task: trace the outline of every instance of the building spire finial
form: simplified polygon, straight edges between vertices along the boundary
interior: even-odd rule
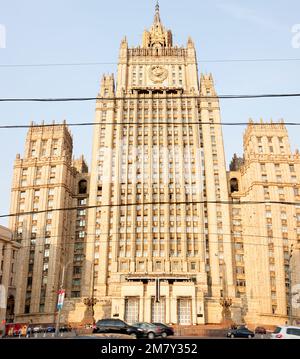
[[[156,24],[161,23],[160,16],[160,10],[159,1],[157,0],[157,2],[155,8],[155,16],[154,23]]]

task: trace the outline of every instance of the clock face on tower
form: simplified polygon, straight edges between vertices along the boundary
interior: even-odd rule
[[[149,73],[150,79],[155,83],[162,83],[168,76],[168,70],[162,66],[156,65],[152,65],[149,71]]]

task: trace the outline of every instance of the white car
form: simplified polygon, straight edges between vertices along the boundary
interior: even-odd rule
[[[300,327],[294,326],[277,326],[273,333],[271,333],[271,339],[300,339]]]

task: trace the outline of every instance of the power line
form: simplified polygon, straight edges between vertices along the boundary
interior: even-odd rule
[[[58,247],[63,249],[66,246],[74,246],[75,244],[82,243],[83,245],[90,244],[95,244],[95,245],[103,243],[119,243],[121,247],[124,243],[120,243],[120,240],[98,240],[97,242],[93,241],[84,241],[80,242],[78,241],[68,242],[64,242],[58,245],[52,243],[32,244],[22,246],[21,248],[29,248],[33,246],[38,247],[44,247],[45,245],[49,245],[53,247]],[[218,241],[208,241],[208,244],[220,244],[224,245],[229,244],[237,244],[235,243],[243,244],[243,251],[248,246],[253,246],[270,247],[270,245],[262,243],[247,242],[225,241],[220,242]],[[196,244],[205,244],[205,239],[201,240],[192,240],[189,242]],[[272,248],[278,248],[282,249],[285,245],[274,245],[273,243]],[[245,235],[245,237],[259,237],[270,238],[266,236]],[[62,235],[60,236],[54,236],[48,237],[49,239],[53,238],[62,237],[66,237]],[[166,242],[173,243],[165,240],[159,244],[166,244]],[[289,242],[295,242],[295,239],[288,239]],[[204,232],[198,232],[195,234],[204,234]],[[177,245],[179,241],[182,245],[183,240],[177,241]],[[216,236],[218,233],[209,233]],[[127,246],[131,241],[126,241]],[[45,239],[45,237],[41,237],[38,239]],[[108,233],[111,234],[121,234],[119,233]],[[136,232],[133,232],[129,234],[136,234]],[[88,236],[90,237],[93,235],[89,234]],[[223,234],[228,236],[231,234]],[[10,250],[10,248],[6,248],[4,249]],[[188,241],[184,242],[188,244]],[[77,254],[83,254],[82,252]],[[271,238],[276,238],[275,236]],[[27,239],[30,240],[30,238]],[[105,234],[107,233],[102,233]],[[140,244],[142,243],[137,243]],[[157,244],[159,243],[154,243]]]
[[[82,67],[87,66],[110,65],[118,65],[118,62],[75,62],[71,63],[44,63],[22,64],[0,64],[0,68],[20,68],[49,67]],[[199,60],[196,64],[207,63],[237,63],[239,62],[244,63],[248,62],[252,63],[265,62],[296,62],[300,61],[300,58],[254,58],[250,59],[209,59]],[[162,64],[166,65],[166,63],[156,62],[154,64]],[[172,63],[168,63],[168,65],[172,65]]]
[[[169,125],[167,126],[176,125],[183,125],[181,126],[190,125],[207,125],[216,126],[214,125],[223,126],[249,126],[247,125],[260,126],[264,125],[271,126],[281,124],[287,126],[300,126],[300,122],[272,122],[268,123],[240,122],[203,122],[199,121],[185,122],[170,122],[166,121],[152,122],[154,121],[146,122],[92,122],[62,123],[43,124],[13,125],[0,125],[0,129],[14,129],[33,128],[54,127],[58,127],[64,125],[70,127],[95,126],[104,126],[109,125],[114,126],[125,126],[136,125],[140,126],[155,125]]]
[[[102,101],[139,100],[161,100],[190,99],[205,99],[209,100],[228,99],[244,99],[267,98],[287,98],[300,97],[300,93],[283,93],[279,94],[268,94],[246,95],[230,95],[208,96],[202,96],[204,95],[194,96],[195,95],[189,96],[185,95],[181,96],[164,96],[166,95],[155,97],[156,93],[150,97],[141,96],[135,97],[124,96],[118,97],[77,97],[55,98],[0,98],[0,102],[71,102],[98,101]]]
[[[186,205],[207,204],[205,205],[214,204],[242,205],[257,205],[262,204],[266,205],[277,204],[291,206],[300,206],[300,202],[288,201],[275,201],[271,200],[267,201],[240,201],[236,202],[230,201],[212,201],[204,200],[202,201],[186,201],[166,202],[162,201],[156,202],[143,202],[139,203],[137,202],[133,203],[119,204],[102,204],[87,206],[64,207],[53,209],[48,209],[36,211],[21,212],[8,214],[0,215],[0,218],[12,217],[36,214],[43,213],[61,211],[69,211],[81,209],[91,209],[104,208],[123,207],[142,206],[167,205]]]
[[[74,245],[75,243],[88,244],[95,244],[95,245],[103,243],[119,243],[120,245],[127,244],[131,242],[131,240],[124,240],[124,244],[119,240],[110,240],[112,239],[104,240],[97,239],[93,241],[83,240],[77,242],[74,234],[69,234],[65,235],[61,234],[62,235],[50,235],[49,237],[43,236],[32,238],[30,235],[26,238],[22,238],[20,243],[25,240],[29,241],[32,239],[37,240],[41,240],[63,238],[68,238],[70,237],[74,239],[74,241],[67,242],[63,242],[59,245],[52,243],[48,243],[25,245],[21,247],[24,248],[32,246],[43,246],[46,244],[52,245],[55,247],[62,247],[65,245]],[[208,240],[208,244],[220,244],[224,245],[229,244],[243,244],[244,248],[249,245],[269,247],[271,244],[273,248],[274,247],[281,248],[285,245],[275,245],[272,243],[268,243],[246,242],[240,242],[236,240],[224,241],[214,241]],[[248,234],[242,234],[242,239],[245,237],[253,238],[268,239],[270,238],[275,239],[283,239],[283,237],[275,236],[262,235]],[[100,235],[117,235],[124,234],[135,235],[140,233],[138,232],[101,232]],[[184,241],[187,243],[189,242],[198,244],[199,243],[206,244],[206,240],[203,236],[203,239],[191,239]],[[142,232],[145,234],[158,234],[156,235],[166,234],[166,232]],[[203,231],[196,232],[192,232],[191,234],[203,235],[208,234]],[[95,237],[98,236],[94,233],[85,233],[86,237]],[[165,242],[170,242],[171,245],[173,242],[165,240],[157,240],[161,244],[165,244]],[[221,236],[233,236],[233,233],[222,233]],[[294,243],[297,239],[285,238],[284,239]],[[220,233],[214,232],[209,232],[208,235],[220,235]],[[177,239],[174,243],[178,242],[182,243],[183,239],[179,240]],[[175,232],[169,232],[169,234],[174,233],[175,235]],[[179,234],[183,234],[182,232]],[[142,238],[141,242],[143,242]],[[140,244],[142,243],[135,243]]]
[[[242,220],[241,219],[241,224],[228,224],[222,223],[222,228],[227,227],[231,228],[235,226],[239,227],[248,228],[265,229],[266,227],[265,226],[251,225],[243,223],[242,224]],[[195,221],[199,222],[200,218],[200,216],[195,216],[199,218],[199,220],[189,219],[186,218],[191,217],[196,217],[193,215],[185,215],[187,216],[179,215],[170,215],[170,217],[176,217],[176,220],[169,220],[172,221],[195,222]],[[266,238],[270,237],[280,239],[282,239],[282,237],[271,236],[249,235],[251,234],[245,236],[249,236]],[[77,220],[76,218],[77,221],[81,220],[85,220],[87,223],[87,218],[80,218],[82,217],[86,217],[86,213],[85,215],[78,215]],[[217,227],[219,223],[215,222],[217,223],[210,223],[210,227]],[[51,231],[55,231],[62,227],[51,227]],[[118,233],[106,232],[101,232],[101,234],[116,234]],[[69,236],[73,237],[75,235],[71,234],[73,235],[65,235],[63,236],[69,237]],[[148,217],[148,215],[145,216],[142,215],[138,216],[136,217]],[[92,233],[86,233],[86,235],[95,235]],[[157,215],[157,217],[164,217],[164,215]],[[140,220],[136,219],[136,222],[142,222],[142,220]],[[149,220],[145,218],[144,222],[149,222]],[[189,228],[191,228],[199,227],[194,225]],[[158,219],[156,220],[152,220],[156,222],[160,222]],[[55,237],[59,237],[63,235],[56,235],[58,236],[53,236]],[[36,237],[37,239],[40,238],[45,238],[43,237]],[[128,234],[132,234],[136,232],[131,232]],[[159,226],[164,228],[164,225]],[[219,233],[211,233],[214,234],[221,234]],[[296,214],[294,217],[296,221]],[[232,229],[232,234],[234,230],[235,229]],[[130,212],[128,216],[131,216]],[[78,228],[76,231],[80,231]],[[146,225],[142,228],[147,227]],[[299,208],[300,206],[300,201],[299,203]],[[276,228],[281,228],[280,226]],[[162,232],[157,232],[160,233],[164,233]],[[45,227],[46,225],[42,226]],[[240,234],[243,235],[243,233]],[[26,223],[25,226],[26,228]],[[300,231],[300,226],[299,229]],[[199,233],[201,232],[196,232]]]

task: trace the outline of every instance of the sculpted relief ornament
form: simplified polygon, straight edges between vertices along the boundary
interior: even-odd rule
[[[162,83],[168,76],[168,70],[163,67],[158,65],[153,65],[155,66],[151,66],[149,73],[150,78],[152,82],[157,83]]]

